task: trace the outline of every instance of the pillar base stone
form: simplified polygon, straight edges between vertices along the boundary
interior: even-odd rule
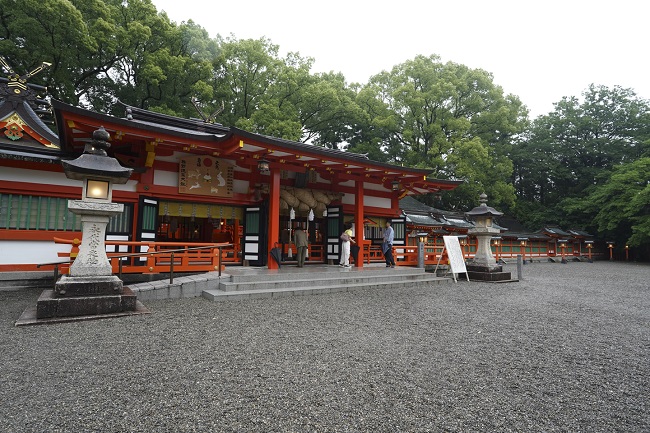
[[[85,296],[67,296],[63,297],[57,296],[54,290],[47,290],[43,291],[37,302],[37,308],[36,315],[37,319],[42,319],[60,317],[66,317],[99,315],[119,313],[136,310],[136,296],[128,287],[123,289],[121,294]]]
[[[116,276],[111,275],[101,276],[73,277],[64,275],[56,282],[54,291],[57,297],[86,296],[109,295],[117,295],[123,293],[123,282]]]
[[[468,278],[472,281],[507,281],[512,280],[511,273],[509,272],[504,272],[502,266],[497,265],[491,266],[486,266],[468,263],[466,266]]]

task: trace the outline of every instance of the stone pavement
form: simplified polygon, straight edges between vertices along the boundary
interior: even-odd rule
[[[650,432],[650,265],[600,262],[590,263],[537,263],[524,266],[524,281],[503,285],[464,282],[384,290],[361,290],[316,296],[300,296],[213,303],[200,298],[146,301],[150,315],[45,326],[17,328],[12,324],[39,295],[40,290],[0,291],[0,432],[228,432],[319,431],[384,432],[409,431]]]

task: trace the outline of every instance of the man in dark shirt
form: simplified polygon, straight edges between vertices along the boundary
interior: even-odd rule
[[[386,223],[386,228],[383,236],[382,251],[385,257],[386,267],[395,267],[395,262],[393,257],[392,246],[394,238],[394,231],[389,220]]]
[[[294,233],[295,243],[297,250],[297,255],[298,267],[303,267],[306,257],[308,245],[308,239],[306,234],[301,228],[297,228]]]

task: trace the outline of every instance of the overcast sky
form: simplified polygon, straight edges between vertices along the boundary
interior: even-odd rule
[[[531,117],[550,112],[562,96],[578,96],[591,83],[633,88],[642,98],[650,98],[650,2],[643,0],[465,0],[435,0],[367,1],[343,0],[311,1],[277,0],[216,1],[194,0],[152,0],[159,11],[165,10],[172,21],[179,23],[191,19],[206,29],[212,37],[233,35],[239,39],[266,37],[279,46],[283,55],[290,50],[316,59],[312,72],[341,71],[349,82],[367,82],[369,77],[417,55],[439,54],[444,62],[451,61],[493,73],[495,83],[503,87],[505,92],[518,95],[531,111]]]

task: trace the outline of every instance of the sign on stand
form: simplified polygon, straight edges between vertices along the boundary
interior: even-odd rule
[[[440,263],[440,259],[446,250],[449,259],[451,272],[456,283],[457,281],[457,274],[465,273],[467,277],[467,281],[469,281],[469,275],[468,277],[463,253],[457,236],[443,236],[444,246],[443,252],[438,260],[438,264],[436,267],[436,272]]]

